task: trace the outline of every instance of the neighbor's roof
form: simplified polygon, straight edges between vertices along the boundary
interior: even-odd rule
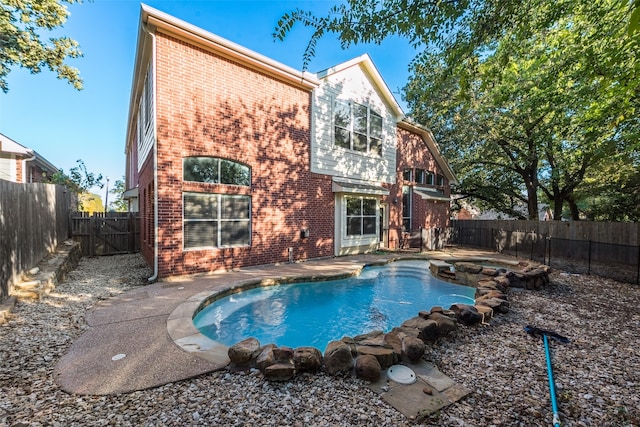
[[[33,155],[33,151],[27,148],[6,136],[0,133],[0,152],[5,152],[20,155],[29,156]]]

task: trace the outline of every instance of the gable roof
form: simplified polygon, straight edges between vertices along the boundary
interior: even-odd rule
[[[430,130],[412,121],[408,118],[405,118],[398,123],[398,127],[421,135],[423,140],[431,152],[450,184],[457,184],[458,182],[457,177],[442,154],[435,140],[435,138]]]
[[[141,4],[140,20],[129,106],[128,124],[126,136],[125,153],[131,141],[130,135],[133,129],[133,119],[136,113],[136,101],[144,80],[144,75],[146,68],[146,60],[153,50],[152,41],[152,34],[159,32],[167,34],[239,63],[255,70],[303,89],[312,90],[318,86],[320,82],[313,73],[302,72],[230,41],[194,25],[151,7],[145,4]]]
[[[341,72],[351,67],[358,66],[362,69],[373,82],[380,93],[384,101],[386,102],[398,122],[404,118],[404,113],[384,80],[368,54],[364,54],[360,56],[348,61],[316,73],[317,79],[324,79],[330,76]]]
[[[146,5],[141,4],[141,27],[145,25],[150,26],[156,31],[167,33],[225,57],[231,59],[251,68],[256,69],[271,76],[309,90],[318,86],[319,82],[314,74],[304,71],[300,71],[260,54],[203,29]]]
[[[34,150],[26,147],[20,144],[8,137],[0,133],[0,152],[11,153],[24,158],[22,160],[32,161],[41,168],[41,169],[50,173],[54,173],[58,171],[58,168]]]

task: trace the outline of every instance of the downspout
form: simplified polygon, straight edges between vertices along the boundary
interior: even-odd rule
[[[33,157],[27,158],[22,160],[23,164],[23,169],[22,174],[23,172],[23,178],[22,176],[23,183],[26,183],[27,175],[27,162],[29,162],[35,160],[37,156],[34,152],[32,156]]]
[[[142,27],[145,32],[150,35],[152,42],[152,50],[150,63],[152,67],[153,91],[153,157],[154,201],[154,244],[153,267],[153,275],[147,279],[150,282],[155,282],[159,276],[158,259],[158,176],[157,133],[157,110],[156,105],[157,99],[155,63],[156,59],[156,43],[155,36],[147,27],[146,23],[142,23]]]

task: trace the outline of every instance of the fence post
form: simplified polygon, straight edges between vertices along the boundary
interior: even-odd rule
[[[640,244],[638,247],[637,270],[637,274],[636,281],[636,285],[640,285]]]
[[[530,245],[531,249],[530,256],[530,260],[533,260],[534,246],[533,247],[534,237],[534,231],[532,231],[531,234],[531,238]]]
[[[515,257],[518,258],[518,231],[514,231],[515,239]]]
[[[592,242],[593,241],[589,240],[588,253],[588,275],[590,275],[591,260]]]
[[[95,223],[96,225],[95,217],[96,213],[94,212],[89,218],[89,256],[91,257],[95,256],[95,243],[94,239],[95,233]]]
[[[133,253],[135,249],[134,223],[134,217],[132,212],[129,212],[128,215],[127,228],[128,226],[128,249],[129,253]]]

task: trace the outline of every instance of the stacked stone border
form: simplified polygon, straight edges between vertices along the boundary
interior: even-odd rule
[[[288,381],[297,374],[324,371],[331,375],[344,375],[350,373],[361,379],[374,382],[379,379],[382,371],[400,362],[418,363],[424,355],[426,346],[457,329],[460,323],[467,325],[487,324],[494,315],[509,312],[508,292],[510,287],[538,290],[548,286],[550,267],[524,261],[506,268],[483,267],[475,262],[457,262],[452,265],[441,261],[430,260],[432,275],[444,280],[476,288],[475,305],[455,304],[446,309],[442,307],[434,307],[427,311],[422,311],[387,333],[375,331],[353,337],[346,337],[329,343],[323,353],[315,347],[279,347],[274,344],[262,345],[255,337],[248,338],[228,348],[229,366],[233,369],[258,369],[269,381]],[[271,279],[233,288],[206,299],[195,314],[211,303],[227,295],[257,287],[314,280],[307,277],[277,280]],[[357,273],[334,276],[331,280],[345,278]],[[370,265],[380,265],[399,260],[395,259]],[[320,280],[329,280],[324,276]]]

